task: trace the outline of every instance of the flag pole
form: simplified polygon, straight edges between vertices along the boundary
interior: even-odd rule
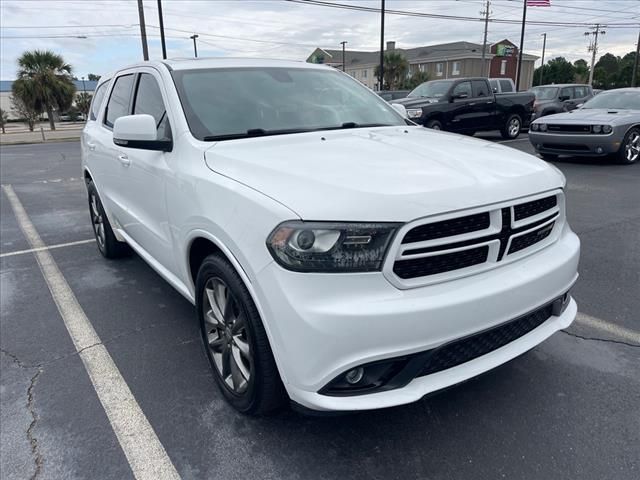
[[[520,45],[519,47],[517,68],[516,77],[516,91],[519,91],[520,87],[521,75],[521,70],[523,50],[524,43],[525,29],[526,20],[527,2],[529,0],[523,0],[523,11],[521,31]]]

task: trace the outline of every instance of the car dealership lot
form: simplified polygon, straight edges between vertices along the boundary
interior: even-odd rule
[[[478,378],[408,406],[385,410],[328,417],[306,417],[289,410],[268,418],[244,418],[225,403],[213,382],[200,340],[192,306],[136,256],[120,261],[105,261],[99,254],[92,237],[80,167],[78,142],[1,147],[2,193],[0,232],[1,276],[1,470],[3,478],[132,478],[128,459],[70,337],[33,253],[19,253],[31,249],[6,194],[12,190],[44,243],[52,248],[48,250],[153,430],[172,465],[183,478],[536,478],[637,478],[640,471],[640,219],[640,167],[609,164],[603,160],[561,160],[555,164],[567,175],[568,218],[582,241],[581,276],[574,290],[581,315],[567,333],[558,333],[530,353]],[[532,153],[533,149],[525,136],[505,144]],[[486,134],[484,138],[501,142],[499,135]]]

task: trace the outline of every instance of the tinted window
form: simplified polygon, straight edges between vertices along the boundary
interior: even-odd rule
[[[110,127],[112,127],[116,119],[129,114],[129,101],[134,79],[134,74],[129,74],[118,77],[116,80],[108,102],[105,117],[105,124]]]
[[[103,99],[106,92],[106,88],[110,81],[106,81],[100,85],[96,90],[93,97],[90,109],[90,120],[96,120],[98,111],[99,111]]]
[[[149,114],[154,118],[158,131],[158,140],[170,138],[169,125],[164,104],[159,86],[155,78],[150,74],[143,73],[139,77],[133,112],[135,114]]]
[[[560,92],[560,97],[565,97],[565,99],[571,99],[575,98],[574,95],[573,88],[571,87],[564,87],[566,88],[562,88]]]
[[[466,96],[471,98],[472,94],[471,82],[462,82],[454,87],[452,94],[454,96],[464,94],[468,95]]]
[[[487,97],[490,95],[488,87],[487,82],[483,81],[475,81],[475,80],[472,82],[473,86],[473,96],[476,97]]]
[[[500,80],[501,90],[502,93],[513,92],[513,88],[511,82],[507,80]]]
[[[498,91],[498,81],[496,80],[490,80],[490,85],[493,91],[496,92]]]
[[[575,98],[583,98],[587,96],[587,91],[586,87],[582,86],[579,86],[574,88],[575,94]]]

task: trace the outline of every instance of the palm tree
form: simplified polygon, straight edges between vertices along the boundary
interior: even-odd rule
[[[408,60],[399,52],[386,52],[384,55],[384,83],[391,90],[398,89],[400,83],[404,81],[409,68]],[[375,76],[379,77],[379,66],[377,66],[375,70]]]
[[[5,126],[8,120],[8,113],[2,109],[0,107],[0,126],[3,134],[6,133],[5,128]]]
[[[86,116],[89,112],[90,104],[92,99],[92,95],[86,92],[82,92],[77,95],[75,102],[77,108],[80,112]]]
[[[75,92],[75,86],[71,77],[72,68],[61,56],[51,51],[34,50],[25,52],[18,58],[18,78],[13,84],[13,93],[26,105],[38,112],[47,112],[51,130],[55,130],[54,115],[54,110],[63,111],[69,108],[72,104]]]

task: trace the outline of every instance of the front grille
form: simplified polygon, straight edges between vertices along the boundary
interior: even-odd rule
[[[560,133],[572,133],[587,134],[591,133],[591,125],[576,125],[554,124],[547,124],[547,131],[553,133],[557,132]]]
[[[514,341],[532,331],[541,325],[552,316],[552,304],[548,304],[515,320],[463,339],[454,341],[430,351],[425,364],[418,376],[423,376],[446,370],[470,361],[496,350]]]
[[[490,226],[490,217],[488,212],[487,212],[441,221],[418,226],[409,231],[402,240],[402,244],[412,243],[452,236],[483,230]]]
[[[529,247],[543,240],[548,237],[552,230],[555,222],[552,223],[526,234],[513,238],[509,249],[508,254],[514,253]]]
[[[489,247],[485,245],[481,247],[450,253],[407,260],[400,260],[395,262],[393,270],[396,275],[403,279],[407,279],[426,276],[469,267],[486,262],[488,257]]]
[[[556,194],[552,196],[520,204],[514,206],[514,219],[517,221],[533,216],[548,210],[556,206],[557,204],[557,199]]]

